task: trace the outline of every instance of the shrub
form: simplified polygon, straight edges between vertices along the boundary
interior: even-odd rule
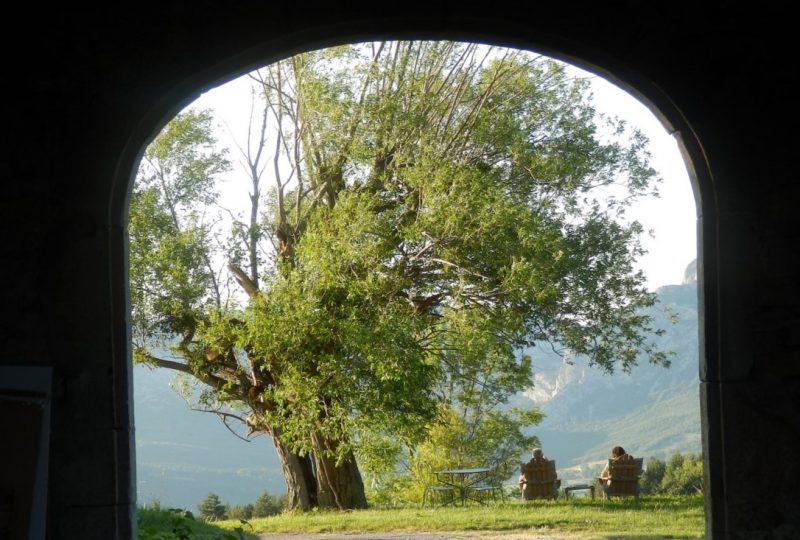
[[[686,495],[699,493],[703,493],[703,466],[701,454],[689,454],[684,456],[680,454],[675,454],[670,459],[666,467],[661,483],[661,492],[670,495]]]
[[[199,514],[208,521],[212,521],[222,519],[225,517],[225,506],[220,501],[219,496],[213,493],[209,493],[203,501],[198,506]]]
[[[684,455],[677,453],[670,457],[667,463],[656,458],[650,458],[647,463],[647,467],[640,482],[641,493],[646,494],[689,495],[703,492],[703,464],[701,454],[690,454]]]
[[[250,503],[243,505],[226,505],[225,513],[226,519],[231,519],[248,520],[252,518],[254,513],[254,505]]]
[[[252,516],[256,518],[274,515],[280,513],[285,505],[285,497],[281,498],[273,495],[264,490],[259,496],[253,505]]]
[[[640,481],[640,492],[643,494],[653,494],[660,493],[659,489],[666,469],[666,463],[658,458],[649,458],[647,461],[647,465]]]
[[[416,493],[414,480],[408,475],[402,475],[396,474],[392,476],[388,476],[380,483],[375,482],[366,489],[367,498],[370,506],[378,508],[400,508],[419,503]]]

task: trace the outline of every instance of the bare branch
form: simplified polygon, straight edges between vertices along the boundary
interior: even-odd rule
[[[241,268],[229,262],[228,267],[229,271],[233,274],[236,280],[243,289],[251,298],[258,294],[259,290],[257,284],[253,282],[250,278]]]
[[[191,410],[199,412],[205,412],[215,414],[219,417],[225,427],[234,435],[238,438],[246,442],[252,442],[252,439],[242,436],[229,426],[227,419],[231,418],[239,421],[248,426],[247,421],[239,416],[221,411],[195,408],[192,407]],[[248,437],[254,432],[248,429]]]
[[[151,363],[157,367],[178,371],[192,376],[211,387],[217,390],[222,389],[224,385],[229,384],[228,380],[206,373],[197,374],[187,364],[170,360],[159,358],[147,353],[145,355]]]
[[[490,278],[479,273],[469,270],[464,267],[460,265],[447,260],[433,257],[429,259],[433,262],[437,262],[443,265],[452,267],[462,271],[468,274],[476,276],[488,281],[490,280]]]

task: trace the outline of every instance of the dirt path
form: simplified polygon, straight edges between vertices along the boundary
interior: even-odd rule
[[[421,533],[394,532],[376,533],[320,533],[316,534],[298,533],[262,533],[258,536],[262,540],[469,540],[473,539],[488,540],[575,540],[581,537],[555,536],[532,536],[528,534],[481,531],[483,532]]]

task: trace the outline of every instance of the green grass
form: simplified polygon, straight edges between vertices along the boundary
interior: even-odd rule
[[[702,538],[704,534],[704,520],[703,499],[699,497],[646,496],[639,499],[592,500],[585,497],[553,501],[508,501],[494,505],[428,509],[411,508],[395,509],[374,509],[345,512],[321,511],[283,515],[249,520],[254,532],[312,533],[401,532],[445,532],[468,531],[502,534],[542,535],[557,534],[602,539],[677,539]],[[225,528],[240,526],[239,522],[222,522],[218,525]]]
[[[250,530],[248,526],[237,521],[227,521],[224,528],[214,523],[207,523],[200,519],[195,518],[190,512],[178,509],[165,509],[158,506],[154,507],[141,507],[137,509],[138,540],[249,540],[256,539],[256,536],[246,533],[244,529]],[[242,528],[242,531],[236,531],[235,528]]]

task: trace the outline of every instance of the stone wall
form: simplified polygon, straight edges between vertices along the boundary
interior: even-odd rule
[[[135,486],[126,278],[125,207],[131,176],[144,146],[169,118],[206,88],[297,50],[356,40],[407,37],[477,40],[540,50],[606,75],[650,105],[682,142],[693,173],[699,208],[701,336],[701,399],[709,487],[707,537],[712,538],[800,538],[797,457],[800,453],[800,314],[797,267],[792,262],[797,246],[800,188],[795,180],[796,126],[793,79],[797,72],[788,13],[762,4],[745,10],[732,3],[708,8],[693,2],[649,3],[540,3],[521,11],[520,4],[502,1],[485,5],[482,11],[445,0],[388,4],[358,1],[346,3],[161,3],[155,10],[145,6],[83,8],[72,5],[36,10],[21,7],[4,22],[17,30],[0,36],[6,53],[0,207],[0,333],[3,337],[0,365],[53,367],[47,537],[57,539],[132,538],[134,534]],[[772,459],[771,474],[752,460]]]

